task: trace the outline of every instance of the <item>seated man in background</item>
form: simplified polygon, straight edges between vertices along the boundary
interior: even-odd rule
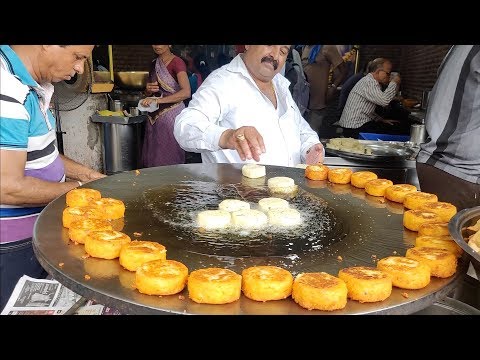
[[[318,136],[302,116],[289,91],[289,81],[279,73],[284,65],[291,45],[245,45],[245,52],[239,54],[228,64],[212,72],[205,80],[194,95],[188,106],[175,118],[174,135],[181,147],[187,151],[200,152],[204,163],[242,163],[252,159],[263,164],[286,166],[294,166],[300,163],[314,164],[323,161],[324,150]]]
[[[347,100],[350,93],[353,88],[358,82],[361,79],[370,72],[370,67],[373,61],[371,61],[366,64],[364,69],[348,78],[343,84],[340,92],[338,104],[337,108],[341,114],[345,106]]]
[[[349,137],[358,138],[359,132],[396,134],[408,132],[404,125],[402,126],[398,120],[387,120],[378,115],[375,111],[377,104],[385,108],[396,95],[398,87],[401,81],[400,77],[397,73],[391,79],[390,75],[392,67],[392,63],[388,60],[383,58],[379,58],[372,61],[370,72],[358,81],[351,91],[349,95],[338,124],[343,128],[343,133],[345,137]],[[387,88],[383,92],[381,84],[388,84]]]

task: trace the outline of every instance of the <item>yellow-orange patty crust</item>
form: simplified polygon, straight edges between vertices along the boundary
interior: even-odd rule
[[[293,283],[292,293],[292,297],[294,301],[304,308],[310,310],[314,309],[326,311],[330,311],[342,309],[346,306],[347,300],[347,287],[344,281],[325,272],[319,272],[315,273],[302,273],[297,275]]]
[[[350,267],[339,270],[339,278],[346,282],[348,290],[348,297],[359,302],[371,302],[382,301],[389,297],[392,291],[392,281],[390,276],[386,273],[373,267],[358,266],[356,267]]]
[[[256,301],[263,301],[283,299],[291,295],[293,282],[293,277],[290,272],[282,268],[274,266],[253,266],[242,271],[242,289],[245,296]]]
[[[191,272],[188,278],[188,288],[189,298],[197,303],[216,304],[225,304],[233,302],[239,299],[241,294],[241,288],[242,276],[231,270],[222,268],[206,268],[197,270]]]
[[[174,260],[153,260],[142,264],[136,271],[135,283],[137,290],[141,293],[149,295],[170,295],[175,294],[183,290],[187,282],[188,276],[188,269],[184,264]]]
[[[157,260],[166,260],[166,247],[156,242],[150,241],[145,241],[135,240],[130,242],[123,245],[120,252],[119,259],[120,264],[126,269],[130,271],[135,271],[144,263],[148,261]]]

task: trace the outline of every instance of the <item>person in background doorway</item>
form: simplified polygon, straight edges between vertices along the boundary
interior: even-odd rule
[[[230,63],[212,72],[194,95],[188,107],[177,116],[174,131],[175,137],[185,151],[200,152],[204,163],[241,163],[255,161],[268,165],[294,166],[300,163],[315,164],[324,160],[324,149],[318,137],[302,116],[289,91],[289,81],[279,73],[285,62],[291,45],[246,45],[245,52],[237,55]]]
[[[429,136],[426,142],[422,146],[416,159],[420,190],[437,194],[440,201],[452,203],[460,210],[480,205],[480,76],[480,45],[455,45],[450,50],[440,67],[438,73],[438,77],[430,95],[425,121],[426,130]]]
[[[223,66],[224,65],[228,64],[232,60],[231,57],[227,56],[225,53],[221,52],[217,55],[217,66],[218,68]]]
[[[397,74],[391,78],[390,75],[392,67],[392,62],[384,58],[380,58],[372,61],[370,73],[359,80],[350,93],[338,124],[343,128],[343,133],[345,137],[349,137],[358,138],[360,132],[396,134],[402,133],[406,130],[401,126],[399,121],[395,120],[384,119],[375,112],[376,105],[386,107],[395,96],[401,80],[399,75]],[[386,90],[382,91],[382,84],[388,84]]]
[[[337,92],[337,87],[345,80],[348,70],[347,66],[335,45],[306,45],[303,50],[302,57],[302,62],[307,79],[310,84],[310,95],[308,120],[311,126],[317,133],[321,132],[321,128],[331,125],[326,123],[327,106]],[[338,74],[334,82],[329,85],[329,74],[331,69],[336,70]]]
[[[47,274],[35,257],[32,246],[33,226],[40,212],[49,202],[84,183],[105,177],[105,175],[78,163],[60,154],[57,148],[55,119],[49,109],[50,100],[54,91],[53,83],[71,79],[74,75],[83,73],[86,60],[91,56],[94,45],[0,45],[0,176],[0,309],[3,309],[20,277],[26,275],[36,278],[44,278]]]
[[[148,120],[145,126],[145,133],[142,154],[142,163],[143,167],[153,167],[157,166],[181,164],[185,163],[185,151],[180,147],[173,134],[173,130],[175,118],[185,107],[184,100],[190,98],[191,92],[186,65],[182,59],[171,52],[171,45],[152,45],[153,49],[157,56],[152,62],[149,74],[149,79],[146,86],[145,95],[148,97],[142,100],[142,105],[148,107],[151,103],[155,103],[159,105],[158,109],[148,115]]]
[[[210,67],[206,58],[203,54],[198,54],[193,58],[195,68],[199,70],[197,71],[201,74],[202,78],[203,82],[211,72],[211,71]]]

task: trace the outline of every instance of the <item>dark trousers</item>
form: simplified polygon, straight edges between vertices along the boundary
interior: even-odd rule
[[[359,133],[376,133],[381,134],[404,135],[409,135],[410,131],[410,125],[411,125],[409,121],[402,121],[393,125],[386,124],[381,122],[370,121],[358,128],[343,128],[343,133],[344,137],[349,137],[357,139],[359,137]]]
[[[476,184],[463,180],[433,166],[417,162],[416,167],[421,191],[436,194],[441,202],[449,202],[456,206],[458,211],[467,208],[475,207],[480,205],[480,184]]]
[[[5,244],[0,244],[0,311],[4,308],[9,299],[12,292],[19,279],[24,275],[39,279],[45,278],[48,274],[39,263],[33,251],[32,242],[32,238]]]

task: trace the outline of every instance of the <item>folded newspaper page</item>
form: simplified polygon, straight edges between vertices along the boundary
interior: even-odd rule
[[[18,282],[11,296],[4,309],[2,310],[1,315],[63,315],[83,297],[63,286],[58,281],[45,279],[37,279],[24,275]],[[94,302],[90,299],[85,305],[76,310],[74,314],[83,315],[119,315],[120,313],[116,310]]]

